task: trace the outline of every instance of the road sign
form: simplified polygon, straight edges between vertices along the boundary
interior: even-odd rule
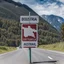
[[[21,32],[22,30],[22,36],[21,34],[22,38],[22,47],[26,48],[31,47],[31,48],[34,47],[32,48],[37,47],[38,39],[38,35],[37,24],[22,24],[21,28],[22,28]]]
[[[38,16],[20,16],[20,23],[24,23],[22,24],[26,23],[24,24],[28,23],[32,23],[35,24],[39,22],[39,20]]]
[[[21,26],[21,34],[22,32],[21,36],[22,48],[29,48],[29,54],[30,64],[31,64],[31,48],[33,48],[37,47],[38,43],[38,27],[37,23],[39,22],[39,17],[37,16],[30,16],[30,12],[29,11],[29,16],[20,16],[20,23],[22,23]]]

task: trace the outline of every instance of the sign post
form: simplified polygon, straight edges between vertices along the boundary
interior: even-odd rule
[[[31,64],[31,48],[29,48],[29,58],[30,64]]]
[[[29,58],[30,64],[31,64],[31,48],[29,48]],[[30,17],[30,11],[29,13],[29,19]],[[29,22],[30,24],[30,21]]]
[[[29,56],[30,64],[31,64],[31,48],[36,48],[38,44],[38,27],[37,23],[39,22],[39,17],[37,16],[30,16],[30,12],[29,11],[29,16],[21,16],[20,19],[20,23],[22,23],[21,28],[21,36],[22,48],[29,48]]]

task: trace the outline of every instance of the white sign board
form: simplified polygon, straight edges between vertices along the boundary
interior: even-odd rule
[[[24,24],[28,23],[32,23],[35,24],[39,22],[39,20],[38,16],[20,16],[20,23],[24,23],[22,24],[26,23]]]
[[[21,32],[22,30],[21,34],[22,33],[21,37],[22,35],[22,47],[25,48],[30,48],[28,47],[33,48],[37,47],[38,39],[38,28],[37,24],[22,24],[21,28],[22,28]]]

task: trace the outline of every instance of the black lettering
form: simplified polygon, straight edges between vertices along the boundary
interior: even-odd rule
[[[34,43],[24,43],[24,45],[28,46],[29,45],[34,45],[32,46],[36,45],[35,46],[37,45]]]
[[[37,18],[33,18],[29,17],[31,18],[22,18],[22,21],[37,21]]]

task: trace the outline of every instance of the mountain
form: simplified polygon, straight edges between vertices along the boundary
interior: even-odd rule
[[[35,15],[39,16],[38,32],[39,34],[39,44],[43,44],[54,43],[60,40],[60,33],[50,24],[42,18],[35,12],[30,8],[26,5],[24,4],[18,3],[20,2],[15,2],[11,0],[1,0],[0,3],[0,19],[1,17],[0,22],[0,26],[1,30],[5,29],[4,30],[0,36],[2,40],[0,41],[4,42],[5,39],[6,41],[7,45],[9,42],[12,42],[13,40],[14,43],[15,46],[15,42],[17,43],[19,41],[16,41],[17,40],[18,37],[20,41],[21,40],[21,36],[20,38],[21,32],[20,34],[21,30],[20,27],[21,29],[20,20],[20,16],[23,15],[21,16],[29,15],[29,11],[31,15]],[[5,36],[4,34],[5,31]],[[4,39],[2,39],[3,37]],[[10,41],[8,40],[12,40]],[[14,40],[15,40],[14,42],[13,39]]]
[[[61,17],[53,15],[42,15],[43,19],[45,19],[47,21],[54,27],[58,30],[62,29],[61,28],[62,23],[64,23],[64,19]]]
[[[31,12],[31,15],[36,15],[36,13],[30,10],[28,11],[28,9],[25,9],[28,8],[27,6],[18,2],[18,3],[11,0],[5,0],[0,2],[0,16],[4,18],[8,18],[8,19],[14,19],[14,20],[18,20],[19,21],[21,15],[29,15],[29,12]],[[26,8],[25,7],[26,6]],[[30,9],[30,8],[29,9]]]

